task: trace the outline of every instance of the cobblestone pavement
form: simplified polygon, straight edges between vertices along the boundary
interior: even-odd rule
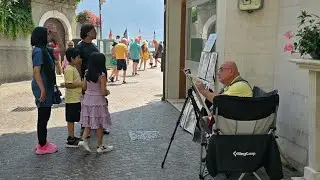
[[[162,75],[159,68],[140,71],[140,75],[135,77],[128,77],[127,84],[122,85],[118,82],[108,85],[111,92],[109,99],[109,106],[113,122],[110,135],[105,135],[104,143],[114,145],[114,151],[106,154],[98,155],[94,153],[87,154],[77,149],[68,149],[64,147],[67,134],[63,107],[54,107],[49,123],[48,138],[59,146],[59,152],[51,155],[38,156],[34,154],[34,148],[36,144],[36,110],[31,108],[34,106],[32,93],[30,89],[30,82],[24,82],[5,84],[0,86],[0,157],[0,179],[97,179],[120,180],[173,180],[177,179],[190,180],[198,179],[198,169],[199,145],[191,140],[191,136],[179,128],[172,144],[164,169],[161,169],[161,163],[178,117],[180,113],[168,103],[160,101],[162,92]],[[31,107],[30,111],[16,112],[11,112],[18,107]],[[97,139],[93,136],[90,141],[90,147],[95,148]],[[292,176],[291,172],[286,172],[287,177]],[[76,133],[80,132],[77,124]],[[127,74],[131,74],[130,68]]]

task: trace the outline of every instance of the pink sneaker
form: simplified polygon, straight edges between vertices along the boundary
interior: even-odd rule
[[[57,148],[58,151],[57,145],[54,144],[47,141],[47,143],[56,148]]]
[[[35,151],[39,148],[41,148],[41,147],[38,143],[34,149]],[[54,144],[49,142],[46,143],[51,144],[51,146],[56,147],[56,148],[58,147]]]
[[[48,141],[46,145],[42,147],[39,145],[37,145],[36,153],[37,155],[50,154],[57,152],[58,150],[57,146],[51,143],[50,144]]]

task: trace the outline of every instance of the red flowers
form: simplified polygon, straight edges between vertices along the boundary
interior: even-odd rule
[[[291,43],[287,43],[284,47],[284,52],[291,52],[292,55],[293,52],[293,44]]]
[[[289,52],[292,53],[290,54],[295,53],[294,48],[294,46],[292,42],[288,42],[290,43],[286,43],[284,47],[284,52]],[[288,31],[284,33],[284,37],[288,40],[291,40],[293,36],[293,35],[292,31]]]
[[[292,31],[288,31],[284,33],[284,37],[288,39],[289,41],[293,36],[293,35]]]
[[[79,13],[78,12],[77,18],[77,22],[81,23],[81,24],[85,23],[89,23],[91,24],[100,26],[100,17],[96,15],[91,11],[87,10],[85,10],[83,11]]]

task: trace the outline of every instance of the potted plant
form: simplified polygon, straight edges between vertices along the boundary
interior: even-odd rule
[[[298,17],[299,22],[298,25],[298,29],[296,33],[294,34],[290,31],[286,32],[284,36],[288,39],[291,39],[292,37],[296,37],[294,43],[287,43],[284,48],[284,51],[291,51],[291,53],[295,53],[296,52],[300,53],[300,56],[304,56],[304,55],[308,54],[314,59],[320,59],[320,19],[318,15],[307,13],[306,11],[302,11],[300,15]]]
[[[76,17],[76,21],[80,23],[81,24],[87,23],[88,21],[88,14],[84,11],[79,13],[78,14]]]

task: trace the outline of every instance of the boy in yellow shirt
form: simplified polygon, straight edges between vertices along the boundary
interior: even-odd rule
[[[80,120],[81,106],[82,86],[81,77],[76,67],[81,64],[80,56],[80,52],[78,49],[74,48],[68,48],[66,52],[66,56],[67,60],[69,63],[66,68],[64,76],[65,80],[66,93],[65,98],[66,105],[65,112],[66,121],[67,121],[68,136],[66,144],[67,147],[78,147],[78,143],[81,139],[74,136],[74,122],[79,122]]]

